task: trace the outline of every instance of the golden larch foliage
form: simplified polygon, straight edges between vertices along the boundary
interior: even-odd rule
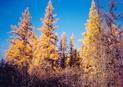
[[[57,21],[56,20],[54,17],[53,12],[53,6],[50,0],[49,2],[46,10],[45,17],[46,18],[42,19],[43,26],[40,28],[42,34],[41,35],[37,43],[36,48],[34,53],[35,57],[33,59],[33,65],[36,66],[40,66],[43,60],[51,60],[53,63],[54,66],[54,62],[58,60],[58,56],[56,44],[57,42],[57,36],[54,32],[54,31],[56,28],[57,27],[53,24]]]
[[[84,66],[85,66],[86,69],[88,64],[89,65],[91,66],[95,65],[95,59],[97,58],[91,58],[92,56],[90,55],[95,55],[93,54],[98,55],[94,53],[96,53],[96,50],[97,52],[99,48],[97,48],[96,43],[96,41],[100,40],[101,34],[101,30],[100,25],[101,27],[100,22],[100,17],[98,13],[95,5],[94,0],[92,0],[92,3],[90,11],[89,18],[88,22],[86,26],[86,31],[82,45],[81,54],[80,55],[83,61],[81,62],[85,62]]]
[[[14,34],[14,37],[11,41],[10,39],[11,44],[10,48],[7,50],[6,54],[6,58],[7,62],[12,64],[15,65],[19,66],[20,68],[25,67],[27,68],[32,59],[32,45],[30,37],[32,36],[32,31],[33,33],[32,29],[32,25],[30,21],[30,16],[28,8],[24,11],[23,15],[23,19],[22,17],[21,20],[19,24],[19,27],[14,26],[13,29],[12,33]]]
[[[95,87],[100,86],[96,83],[100,83],[98,82],[99,80],[98,76],[100,76],[101,77],[103,69],[102,65],[103,59],[101,57],[102,53],[101,55],[101,46],[102,42],[101,39],[102,41],[103,30],[101,29],[101,25],[100,16],[96,8],[96,6],[94,0],[92,0],[91,8],[90,11],[89,18],[88,22],[86,26],[86,31],[84,36],[84,40],[83,40],[81,49],[80,49],[81,65],[81,69],[83,69],[83,70],[87,75],[88,73],[88,81],[92,82],[94,83],[89,86],[92,87],[90,86]],[[101,84],[101,81],[100,82]],[[102,83],[103,85],[103,82]]]

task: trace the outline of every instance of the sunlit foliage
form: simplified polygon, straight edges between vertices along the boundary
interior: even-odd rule
[[[20,21],[18,26],[13,26],[13,30],[12,32],[14,37],[10,40],[11,43],[9,48],[6,53],[6,61],[3,60],[0,64],[0,76],[3,78],[9,78],[10,82],[12,86],[19,83],[13,82],[18,79],[22,84],[17,85],[19,86],[22,85],[26,87],[36,87],[34,86],[53,87],[57,86],[60,87],[123,87],[123,30],[120,30],[116,23],[108,16],[106,17],[109,17],[107,22],[105,18],[99,10],[96,5],[94,0],[92,0],[92,2],[89,15],[89,20],[87,21],[86,28],[82,42],[82,46],[78,49],[76,48],[74,34],[70,37],[70,41],[68,45],[67,43],[67,39],[66,34],[64,31],[62,34],[58,46],[57,45],[58,37],[56,33],[55,34],[56,27],[55,22],[56,24],[57,20],[53,14],[53,6],[51,0],[49,0],[46,10],[44,18],[42,20],[42,25],[40,29],[41,33],[40,37],[38,39],[36,36],[33,30],[32,25],[30,19],[30,14],[28,8],[24,11],[23,16]],[[113,5],[115,4],[113,0],[112,1]],[[7,75],[11,75],[9,77],[5,76]],[[7,71],[11,70],[12,71],[8,72]],[[24,79],[27,77],[29,79]],[[112,13],[113,14],[111,10],[110,14]],[[16,76],[17,74],[17,78],[16,80]],[[15,75],[12,74],[14,73]]]
[[[103,58],[101,58],[102,52],[102,48],[103,40],[102,42],[103,37],[102,39],[103,35],[103,28],[102,30],[101,25],[100,16],[96,8],[96,6],[94,0],[92,0],[91,8],[90,11],[89,18],[88,22],[86,26],[86,31],[84,37],[83,44],[82,42],[82,47],[80,51],[81,63],[81,67],[88,76],[87,79],[88,77],[88,82],[92,83],[91,82],[93,83],[91,84],[87,84],[91,87],[95,86],[93,87],[95,87],[100,85],[104,83],[98,79],[102,78],[104,66],[103,65]],[[98,78],[99,76],[100,78]],[[97,84],[98,83],[100,84]]]
[[[99,41],[101,38],[101,34],[102,32],[100,22],[100,17],[98,13],[95,5],[94,0],[92,1],[92,5],[90,11],[89,18],[88,22],[86,26],[86,31],[82,45],[82,50],[80,51],[82,51],[81,55],[82,59],[82,63],[84,63],[83,66],[83,68],[87,69],[88,72],[89,68],[93,70],[91,71],[95,71],[94,74],[96,71],[96,66],[95,68],[96,60],[96,59],[100,58],[98,56],[99,48],[99,44],[96,42]],[[92,56],[93,55],[95,56]]]
[[[34,66],[40,66],[40,64],[41,64],[43,60],[47,60],[51,61],[51,62],[53,66],[55,65],[57,60],[58,60],[58,56],[56,44],[57,42],[57,37],[55,33],[54,32],[55,28],[56,30],[56,26],[54,24],[56,21],[55,17],[54,19],[53,11],[53,7],[51,1],[49,1],[46,11],[44,19],[42,19],[43,26],[40,28],[42,34],[41,35],[39,39],[38,40],[34,54],[33,62]]]
[[[33,32],[32,29],[32,25],[30,21],[30,16],[28,8],[24,11],[23,15],[23,19],[22,17],[21,20],[19,24],[19,27],[14,26],[13,29],[12,33],[14,34],[14,37],[11,41],[10,39],[11,45],[9,49],[6,53],[6,57],[7,61],[8,62],[12,64],[16,65],[20,67],[25,67],[27,68],[32,59],[32,46],[33,46],[31,42],[33,42],[32,40],[33,39],[32,37],[32,34],[33,36],[34,37],[34,34],[31,33]],[[31,40],[30,37],[31,38],[32,38]]]

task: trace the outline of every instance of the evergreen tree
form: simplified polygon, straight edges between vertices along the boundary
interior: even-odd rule
[[[63,33],[62,34],[60,42],[59,55],[59,62],[61,67],[64,68],[66,67],[66,61],[67,55],[66,50],[67,50],[66,37],[66,33],[65,32]]]
[[[51,61],[52,63],[52,68],[56,63],[56,62],[58,59],[57,47],[56,46],[57,41],[57,37],[55,33],[54,32],[55,28],[56,30],[56,26],[54,24],[56,21],[55,17],[54,19],[53,10],[53,6],[50,0],[49,2],[46,10],[45,17],[42,21],[43,25],[40,29],[42,34],[41,35],[37,43],[37,45],[34,53],[35,57],[34,56],[33,62],[34,66],[40,66],[42,62],[42,61],[47,60]]]
[[[72,35],[70,39],[70,66],[75,65],[76,62],[77,64],[77,51],[75,47],[74,39],[74,35]]]
[[[24,11],[23,17],[20,22],[19,25],[19,27],[14,26],[13,28],[14,38],[9,42],[11,42],[11,46],[10,47],[6,53],[6,58],[8,63],[10,63],[14,65],[16,65],[20,68],[26,67],[27,68],[32,59],[32,45],[31,41],[32,42],[30,38],[32,35],[32,31],[33,33],[32,29],[32,25],[30,20],[30,16],[28,8]]]

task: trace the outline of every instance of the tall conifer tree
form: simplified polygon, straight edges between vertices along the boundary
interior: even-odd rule
[[[55,64],[58,59],[57,47],[56,46],[57,41],[57,37],[55,33],[54,32],[55,28],[56,30],[56,26],[53,24],[57,21],[54,17],[53,12],[53,6],[51,0],[49,0],[45,15],[44,19],[42,21],[43,24],[41,28],[40,27],[41,33],[41,35],[38,41],[35,52],[34,51],[35,58],[34,56],[33,62],[34,66],[40,66],[40,64],[41,64],[43,60],[48,60],[52,61],[52,65],[56,65]]]
[[[61,67],[64,68],[65,68],[66,64],[65,62],[67,57],[67,53],[66,52],[67,48],[66,39],[66,33],[62,33],[61,40],[60,41],[59,54],[59,62]]]
[[[98,82],[99,84],[99,80],[102,84],[105,82],[101,82],[102,80],[101,81],[98,79],[103,78],[100,76],[104,73],[102,72],[104,68],[103,63],[103,59],[101,58],[102,52],[102,41],[103,33],[103,29],[101,29],[101,25],[100,16],[96,8],[96,6],[94,0],[92,0],[91,8],[90,11],[89,18],[88,22],[86,26],[86,31],[82,45],[81,51],[80,52],[81,62],[81,66],[85,73],[88,74],[88,82],[92,83],[91,82],[93,83],[88,86],[93,87],[99,86]]]
[[[28,66],[32,59],[32,45],[30,37],[32,37],[32,31],[33,33],[32,29],[32,25],[30,19],[30,14],[28,8],[24,11],[23,16],[21,19],[20,24],[19,22],[19,27],[14,26],[13,28],[14,38],[10,41],[11,43],[11,45],[6,54],[7,62],[18,66],[22,68],[23,67],[28,67]]]
[[[77,64],[77,51],[75,47],[74,39],[74,35],[72,35],[70,39],[70,66],[75,65],[76,62]]]
[[[101,38],[100,39],[101,35],[102,32],[100,27],[101,27],[100,21],[100,17],[98,13],[95,5],[94,0],[92,0],[92,3],[90,11],[89,18],[88,22],[86,26],[86,31],[83,42],[82,51],[81,49],[82,53],[82,55],[81,53],[82,58],[85,63],[84,65],[85,67],[86,68],[90,66],[94,66],[92,65],[95,64],[95,59],[96,59],[95,57],[98,56],[98,49],[99,51],[98,46],[97,44],[96,46],[97,42],[95,41],[99,41]],[[91,56],[94,55],[96,56],[94,57]]]

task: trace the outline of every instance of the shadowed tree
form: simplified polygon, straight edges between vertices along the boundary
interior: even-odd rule
[[[75,47],[74,38],[74,36],[73,33],[70,39],[70,66],[74,65],[78,62],[77,59],[77,51]]]
[[[123,64],[122,59],[123,61],[122,57],[123,59],[122,54],[122,35],[119,31],[117,26],[115,24],[111,24],[111,32],[108,32],[107,34],[109,39],[108,44],[109,42],[109,51],[111,55],[111,56],[106,58],[109,60],[107,60],[105,65],[107,66],[107,70],[108,76],[107,74],[108,83],[109,87],[115,86],[116,87],[122,87],[123,84],[122,83],[123,79],[122,78],[123,74],[120,72],[123,72],[123,67],[122,69]]]
[[[60,42],[59,53],[59,62],[61,67],[64,68],[66,67],[66,61],[67,55],[66,50],[67,50],[66,37],[66,33],[65,32],[63,33],[62,34]]]

